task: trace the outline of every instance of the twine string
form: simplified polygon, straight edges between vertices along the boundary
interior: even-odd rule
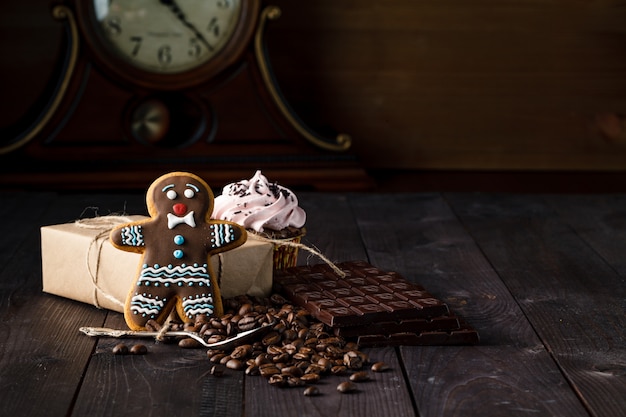
[[[176,317],[176,309],[172,308],[166,320],[161,328],[155,337],[155,340],[161,342],[165,340],[165,334],[169,331],[171,327],[171,323]]]
[[[101,258],[103,247],[103,242],[107,239],[110,232],[115,226],[122,224],[131,222],[133,220],[127,216],[113,215],[108,215],[76,220],[75,225],[81,228],[96,230],[99,231],[90,242],[87,252],[86,259],[86,264],[88,272],[94,287],[93,294],[93,305],[99,309],[103,308],[100,303],[98,292],[100,292],[103,297],[120,307],[124,307],[124,303],[119,300],[100,287],[98,281]],[[92,269],[91,254],[94,246],[96,246],[96,254],[94,271]]]

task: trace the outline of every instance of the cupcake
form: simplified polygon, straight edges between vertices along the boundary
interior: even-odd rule
[[[298,248],[300,241],[305,232],[306,213],[298,204],[298,199],[292,191],[275,183],[270,183],[260,171],[256,171],[255,175],[249,180],[244,180],[226,185],[221,194],[214,199],[214,207],[212,217],[215,219],[232,221],[246,228],[251,234],[255,234],[274,241],[274,269],[282,269],[296,265]]]

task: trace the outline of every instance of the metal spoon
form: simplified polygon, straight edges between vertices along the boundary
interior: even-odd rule
[[[263,326],[239,333],[234,337],[213,343],[209,343],[199,334],[195,332],[183,331],[168,331],[160,335],[166,337],[178,336],[189,337],[194,339],[207,348],[218,348],[228,349],[250,338],[264,334],[268,331],[273,328],[274,322],[263,325]],[[89,336],[96,337],[107,337],[122,338],[126,337],[141,338],[155,337],[159,335],[159,332],[149,331],[143,331],[121,330],[99,327],[80,327],[79,331]]]

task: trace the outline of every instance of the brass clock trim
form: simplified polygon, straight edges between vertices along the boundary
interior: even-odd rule
[[[308,141],[316,146],[326,150],[335,151],[346,151],[351,147],[352,139],[350,135],[343,133],[338,134],[334,139],[330,138],[326,138],[316,134],[302,122],[288,104],[280,92],[270,69],[270,65],[267,56],[264,39],[264,32],[267,21],[278,19],[281,15],[281,9],[277,6],[267,6],[262,10],[259,23],[255,34],[254,45],[255,54],[259,67],[263,81],[272,99],[284,117],[297,132]]]
[[[69,31],[69,50],[67,56],[67,60],[60,83],[50,103],[45,109],[43,113],[37,118],[37,122],[32,125],[30,129],[23,132],[19,135],[7,146],[0,147],[0,154],[6,154],[20,147],[29,142],[45,127],[59,107],[66,93],[76,66],[78,58],[79,44],[78,29],[75,17],[73,13],[68,7],[61,5],[56,5],[52,11],[52,16],[58,20],[64,20],[67,22]]]
[[[96,27],[97,23],[92,1],[81,0],[75,2],[76,12],[78,16],[78,24],[85,42],[89,47],[89,52],[94,62],[117,80],[133,86],[160,91],[170,91],[186,89],[214,80],[229,67],[235,64],[244,54],[254,33],[260,7],[260,0],[242,0],[240,15],[230,37],[226,43],[212,58],[196,67],[189,70],[172,73],[159,73],[137,67],[112,50],[107,41]]]

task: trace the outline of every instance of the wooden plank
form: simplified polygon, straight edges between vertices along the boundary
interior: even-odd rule
[[[571,227],[622,277],[626,276],[626,259],[623,254],[626,247],[626,195],[620,194],[612,194],[610,195],[571,195],[545,196],[546,200]]]
[[[206,358],[206,349],[182,349],[175,344],[159,343],[152,339],[138,340],[120,340],[112,338],[100,338],[84,378],[73,412],[76,416],[87,415],[93,416],[124,415],[135,413],[167,416],[171,415],[199,416],[202,410],[208,415],[240,416],[243,397],[243,372],[231,372],[219,379],[209,374],[213,364]],[[147,355],[113,355],[112,348],[119,343],[125,343],[129,348],[137,344],[144,344],[148,350]],[[122,329],[126,327],[122,314],[110,312],[105,324],[107,327]]]
[[[58,195],[47,193],[17,193],[3,193],[0,212],[5,220],[0,229],[7,238],[2,240],[0,283],[0,319],[3,339],[0,345],[0,380],[6,389],[0,390],[0,414],[18,416],[41,415],[44,403],[47,415],[67,415],[71,407],[96,341],[79,336],[78,329],[82,325],[101,326],[107,313],[90,306],[41,292],[41,265],[40,226],[73,221],[81,217],[95,214],[94,208],[98,206],[97,215],[109,214],[127,209],[134,210],[140,206],[141,199],[131,195]]]
[[[4,220],[0,224],[0,233],[3,237],[0,241],[0,270],[11,258],[18,249],[25,238],[30,233],[34,232],[38,228],[39,219],[56,196],[52,193],[3,192],[0,192],[0,218]],[[3,282],[4,285],[9,285],[9,282]]]
[[[444,200],[437,194],[391,194],[361,196],[351,201],[371,262],[382,268],[400,272],[408,279],[423,285],[476,328],[482,337],[479,346],[460,346],[402,347],[401,351],[409,381],[420,415],[427,416],[454,415],[475,416],[494,415],[526,415],[531,411],[543,415],[587,416],[587,412],[570,389],[567,380],[563,377],[506,287]]]
[[[622,416],[626,411],[626,375],[624,371],[626,317],[623,312],[626,295],[623,276],[618,275],[613,268],[540,197],[505,195],[452,195],[447,197],[455,211],[512,293],[573,388],[593,416]],[[568,214],[567,219],[585,230],[593,226],[583,208],[576,217]],[[604,228],[604,245],[613,245],[612,234]],[[578,200],[562,201],[575,205]],[[570,213],[576,213],[576,208],[569,208]],[[617,212],[616,218],[624,217]]]
[[[46,415],[56,416],[66,415],[71,408],[76,389],[80,382],[94,344],[93,340],[78,339],[78,326],[86,324],[102,325],[104,313],[86,305],[52,296],[42,294],[24,293],[19,291],[9,296],[3,290],[1,315],[3,341],[0,345],[0,380],[3,388],[0,392],[0,414],[9,416],[41,416],[45,409]],[[0,280],[6,277],[3,273]]]
[[[86,305],[41,293],[41,264],[39,230],[40,225],[55,222],[66,215],[67,201],[46,195],[20,193],[11,196],[3,195],[3,208],[12,207],[7,216],[11,220],[2,225],[3,232],[15,246],[8,249],[9,259],[4,259],[0,277],[1,288],[0,293],[0,387],[0,415],[23,416],[41,416],[43,406],[47,415],[66,415],[70,409],[78,385],[94,345],[94,341],[77,338],[79,324],[102,325],[104,313]],[[17,218],[19,213],[25,214],[26,218]]]
[[[377,374],[370,373],[373,380],[359,385],[359,391],[351,395],[341,394],[335,390],[340,382],[347,380],[347,376],[324,376],[318,385],[321,395],[316,397],[305,397],[301,389],[282,389],[270,386],[262,377],[246,377],[246,387],[245,410],[247,416],[266,417],[301,415],[325,417],[333,415],[345,417],[378,416],[414,416],[415,412],[405,385],[401,363],[395,350],[391,348],[365,349],[372,361],[379,360],[386,362],[391,368],[388,372]],[[349,203],[349,197],[337,194],[305,194],[299,194],[300,204],[307,212],[307,236],[304,243],[317,248],[334,262],[351,260],[366,259],[366,254]],[[316,264],[322,262],[314,257],[309,259],[306,254],[300,254],[300,264]]]
[[[364,416],[385,416],[412,417],[416,415],[410,400],[410,396],[402,374],[402,366],[398,360],[398,356],[394,348],[363,349],[369,355],[372,360],[383,361],[390,365],[391,370],[381,373],[368,372],[372,380],[357,384],[357,391],[349,394],[342,394],[337,391],[338,384],[349,380],[347,375],[341,376],[327,375],[323,376],[321,382],[316,384],[321,395],[309,397],[303,395],[303,388],[279,388],[273,387],[264,381],[257,383],[262,377],[246,377],[246,415],[258,417],[290,416],[297,415],[322,417],[331,416],[359,417]]]

